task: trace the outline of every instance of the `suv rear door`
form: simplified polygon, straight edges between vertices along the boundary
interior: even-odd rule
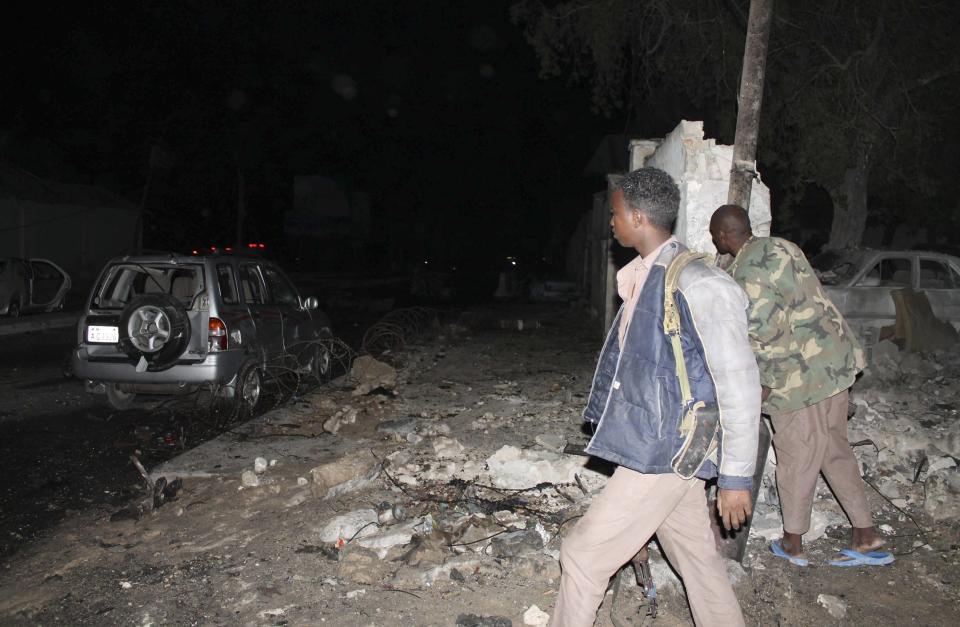
[[[284,354],[283,341],[283,322],[279,307],[271,302],[262,277],[259,263],[251,261],[239,263],[239,278],[241,295],[249,310],[257,330],[257,341],[259,345],[259,349],[267,362],[274,363],[280,360]]]
[[[299,295],[290,280],[275,266],[271,264],[264,264],[262,268],[272,299],[280,310],[284,324],[284,345],[287,352],[297,356],[305,347],[304,343],[314,339],[314,334],[311,313],[303,307]]]

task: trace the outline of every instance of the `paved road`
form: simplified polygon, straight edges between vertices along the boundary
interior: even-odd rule
[[[114,413],[101,398],[86,394],[80,381],[63,376],[63,365],[75,341],[74,329],[69,327],[0,337],[0,514],[0,561],[76,510],[94,507],[115,511],[142,491],[140,479],[128,456],[137,452],[147,469],[174,456],[184,448],[198,444],[223,430],[193,411],[191,404],[178,403]]]

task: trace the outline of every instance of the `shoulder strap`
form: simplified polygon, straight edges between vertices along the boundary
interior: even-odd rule
[[[706,254],[689,251],[685,251],[677,254],[667,268],[664,289],[664,312],[663,323],[664,333],[670,337],[674,355],[676,372],[681,390],[683,407],[687,407],[693,399],[682,349],[680,319],[674,295],[682,270],[693,261],[706,258]]]

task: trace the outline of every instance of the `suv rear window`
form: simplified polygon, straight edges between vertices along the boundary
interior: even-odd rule
[[[239,303],[238,295],[236,290],[233,269],[229,264],[217,264],[217,275],[222,303],[227,304],[234,305]]]
[[[93,305],[103,309],[121,309],[138,296],[146,294],[165,294],[174,297],[189,309],[197,295],[205,289],[202,266],[198,265],[179,265],[148,263],[122,263],[111,266],[105,274],[94,294]]]

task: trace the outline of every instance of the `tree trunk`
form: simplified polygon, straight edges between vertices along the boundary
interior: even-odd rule
[[[756,175],[756,154],[767,52],[774,0],[751,0],[748,21],[740,88],[737,123],[727,203],[749,208],[753,180]]]
[[[869,155],[862,150],[855,165],[845,171],[842,186],[838,189],[830,190],[830,195],[833,201],[833,216],[829,241],[826,248],[830,250],[860,247],[867,222],[868,208],[867,202],[869,171]]]

